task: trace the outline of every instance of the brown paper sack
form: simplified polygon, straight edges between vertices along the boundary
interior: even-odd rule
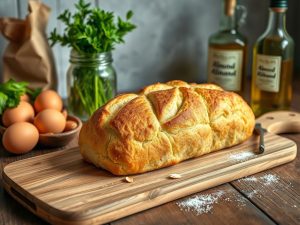
[[[25,20],[10,18],[0,18],[0,27],[2,34],[10,41],[3,55],[3,80],[6,81],[10,79],[13,79],[17,81],[25,81],[29,82],[29,87],[33,88],[56,89],[57,79],[53,56],[50,46],[49,46],[45,30],[50,12],[50,8],[38,1],[33,0],[29,0],[29,13]]]

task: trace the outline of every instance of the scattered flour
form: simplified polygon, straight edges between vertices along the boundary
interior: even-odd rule
[[[271,174],[266,174],[268,175],[265,175],[259,178],[264,182],[264,185],[270,185],[276,183],[278,183],[279,179],[279,177],[275,175]]]
[[[241,196],[236,196],[236,200],[235,200],[237,203],[238,207],[242,207],[246,206],[246,204],[247,200],[244,198],[239,197]]]
[[[242,196],[238,193],[232,192],[233,193],[228,193],[226,198],[221,199],[227,202],[233,202],[237,203],[237,205],[241,210],[241,207],[244,207],[246,205],[247,199],[243,197],[240,197]]]
[[[219,201],[220,197],[224,195],[226,193],[223,191],[219,191],[211,194],[200,195],[196,195],[180,202],[176,203],[181,209],[182,210],[188,211],[192,211],[196,213],[198,215],[211,212],[213,208],[213,205]]]
[[[239,152],[241,153],[229,154],[229,159],[230,159],[236,162],[243,162],[252,157],[256,155],[252,152]]]
[[[280,178],[276,175],[272,174],[267,174],[257,178],[252,176],[250,177],[245,177],[238,180],[238,182],[245,182],[243,181],[250,182],[254,182],[261,181],[264,186],[265,184],[265,186],[273,184],[278,183],[279,179]]]
[[[235,202],[240,209],[245,206],[248,200],[243,197],[241,197],[239,193],[231,192],[218,191],[211,194],[199,194],[188,198],[176,203],[181,210],[194,212],[198,215],[208,213],[212,213],[214,204],[218,204],[222,202]],[[251,176],[242,178],[237,181],[240,182],[244,181],[249,182],[259,182],[263,185],[259,189],[255,189],[245,193],[247,197],[251,199],[252,197],[261,198],[268,189],[262,187],[278,183],[280,179],[277,175],[271,174],[265,174],[265,175],[258,177]],[[242,153],[242,155],[231,157],[236,159],[239,158],[239,160],[243,158],[244,159],[250,156],[254,156],[249,152],[245,152],[248,154]],[[290,205],[294,208],[298,208],[298,205]],[[279,186],[276,188],[280,188],[280,184]],[[291,184],[287,186],[292,186]]]
[[[253,198],[254,196],[255,195],[259,192],[257,190],[253,190],[253,191],[246,193],[246,196],[249,198]]]
[[[239,179],[238,182],[245,182],[243,181],[250,182],[255,182],[260,181],[260,182],[263,186],[267,186],[278,183],[279,179],[280,179],[277,175],[271,174],[266,174],[257,178],[252,176],[251,177],[247,177]],[[246,193],[246,195],[249,199],[250,198],[256,197],[261,198],[261,194],[265,193],[266,191],[266,189],[262,188],[258,188],[260,189],[249,191],[251,192]],[[275,192],[275,190],[272,191]]]
[[[215,204],[218,204],[224,202],[232,202],[236,203],[240,210],[241,209],[246,205],[247,199],[243,197],[240,196],[240,194],[233,191],[226,192],[222,191],[218,191],[216,192],[211,194],[199,195],[195,195],[189,198],[176,203],[182,211],[183,210],[189,212],[195,212],[197,216],[202,214],[209,213],[213,213],[213,208]]]
[[[239,182],[244,181],[251,182],[255,182],[259,180],[255,177],[246,177],[238,180]]]

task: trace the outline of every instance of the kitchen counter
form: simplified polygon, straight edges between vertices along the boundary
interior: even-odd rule
[[[188,224],[231,224],[229,225],[241,224],[245,225],[250,224],[300,224],[300,151],[298,146],[298,153],[297,157],[293,162],[259,173],[245,179],[238,180],[218,186],[214,188],[198,193],[198,200],[207,203],[196,210],[186,210],[185,206],[192,203],[190,196],[144,211],[110,223],[113,225],[130,224],[134,225],[139,224],[149,225]],[[24,208],[5,192],[3,188],[2,177],[0,180],[0,224],[11,225],[48,224],[41,219],[37,217]],[[1,147],[0,152],[0,172],[2,173],[3,167],[9,163],[21,159],[43,154],[54,151],[58,151],[61,149],[37,149],[27,154],[20,156],[16,156],[9,154]],[[300,80],[294,81],[294,93],[293,97],[292,110],[300,112]],[[283,136],[295,141],[300,147],[300,134],[284,134]],[[77,141],[75,140],[64,148],[70,148],[77,145]],[[185,203],[180,205],[177,203]]]

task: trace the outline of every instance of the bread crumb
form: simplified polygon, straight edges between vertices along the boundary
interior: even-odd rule
[[[177,174],[173,173],[175,174],[171,174],[170,173],[169,178],[174,179],[179,179],[183,177],[179,174]]]
[[[133,183],[133,178],[131,177],[125,177],[125,181],[129,183]]]

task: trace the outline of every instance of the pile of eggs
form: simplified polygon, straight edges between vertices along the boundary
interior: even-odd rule
[[[25,153],[33,149],[39,141],[39,134],[43,134],[47,133],[54,134],[71,130],[76,128],[77,124],[75,121],[67,120],[67,112],[63,108],[63,102],[60,96],[54,90],[45,90],[39,94],[35,100],[33,105],[29,104],[29,99],[27,95],[22,96],[19,105],[14,108],[9,108],[5,110],[2,116],[2,124],[7,128],[4,133],[2,138],[2,142],[5,149],[12,153],[19,154]]]

